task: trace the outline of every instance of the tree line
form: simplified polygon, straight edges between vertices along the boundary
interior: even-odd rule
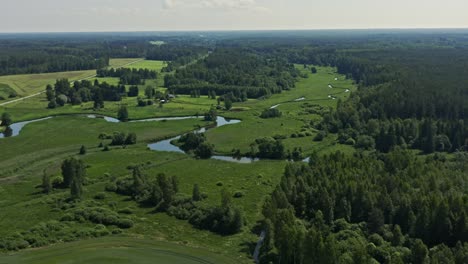
[[[112,68],[109,69],[103,68],[97,70],[97,77],[114,77],[120,79],[120,84],[127,85],[137,85],[144,84],[144,80],[151,79],[157,79],[157,72],[152,70],[144,69],[138,69],[120,68],[116,69]]]

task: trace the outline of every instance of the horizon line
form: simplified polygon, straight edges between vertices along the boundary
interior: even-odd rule
[[[235,32],[276,31],[331,31],[358,31],[383,30],[381,31],[390,30],[468,30],[468,27],[378,27],[374,28],[370,27],[368,28],[320,28],[300,29],[296,28],[284,29],[273,28],[269,29],[189,29],[185,30],[181,29],[167,30],[134,30],[112,31],[103,30],[89,31],[86,30],[82,31],[10,31],[0,31],[0,34],[53,34],[76,33],[76,34],[83,33],[171,33],[198,32]]]

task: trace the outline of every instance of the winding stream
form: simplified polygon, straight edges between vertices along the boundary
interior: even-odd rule
[[[181,136],[180,134],[179,136],[149,144],[147,145],[151,150],[158,151],[171,152],[186,153],[177,146],[171,144],[171,141],[179,139]],[[30,123],[37,122],[53,118],[55,116],[49,116],[49,117],[27,121],[15,123],[10,126],[10,132],[8,137],[14,137],[19,135],[24,126]],[[235,158],[231,156],[215,155],[211,157],[213,159],[246,164],[258,161],[258,159],[253,159],[249,157],[243,157]],[[203,117],[197,116],[185,116],[183,117],[171,117],[153,118],[138,120],[134,120],[129,122],[154,122],[176,120],[195,119],[199,119]],[[208,129],[213,129],[222,126],[236,124],[241,122],[241,120],[233,119],[227,119],[218,115],[216,122],[216,126]],[[101,118],[107,122],[114,123],[118,123],[121,121],[112,117],[104,116],[90,115],[86,115],[87,118]],[[207,128],[201,128],[195,131],[197,133],[203,133],[207,131]],[[5,138],[4,133],[0,133],[0,138]],[[78,116],[83,116],[81,115],[75,115]]]
[[[177,146],[173,145],[171,142],[178,139],[183,135],[180,135],[175,137],[147,145],[151,150],[158,151],[172,152],[185,153],[184,151]],[[226,161],[246,164],[258,161],[258,159],[253,159],[249,157],[243,157],[235,158],[231,156],[214,155],[210,158],[213,159]],[[217,128],[222,126],[236,124],[241,122],[241,120],[233,119],[227,119],[223,117],[218,116],[217,118],[215,127],[209,129]],[[207,128],[201,128],[193,132],[199,133],[203,133],[207,131]]]

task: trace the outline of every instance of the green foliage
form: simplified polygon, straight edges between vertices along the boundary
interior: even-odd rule
[[[122,132],[114,132],[113,136],[112,137],[111,145],[115,146],[124,145],[133,145],[137,143],[137,138],[136,133],[132,132],[126,134]]]
[[[85,155],[87,152],[87,150],[85,146],[83,144],[80,148],[79,154],[81,155]]]
[[[230,98],[226,98],[224,101],[225,107],[226,110],[230,110],[232,107],[232,102]]]
[[[194,184],[192,194],[192,200],[195,201],[201,201],[203,199],[201,195],[200,188],[199,190],[199,186],[198,184]]]
[[[103,68],[97,70],[97,76],[102,78],[109,77],[114,77],[120,79],[120,84],[127,85],[137,85],[144,84],[145,79],[157,79],[157,72],[152,70],[146,69],[138,69],[120,68],[116,69],[112,68],[109,69]]]
[[[3,112],[0,120],[1,122],[1,126],[3,126],[7,127],[11,125],[12,123],[12,119],[10,114],[5,112]]]
[[[217,119],[217,113],[216,109],[212,108],[206,113],[205,112],[204,120],[206,121],[215,122]]]
[[[44,193],[49,194],[53,189],[52,180],[51,182],[50,176],[45,169],[43,172],[42,182],[41,186],[43,190]]]
[[[275,159],[282,159],[286,156],[285,152],[285,148],[281,140],[274,139],[272,138],[267,137],[263,138],[257,139],[255,141],[256,147],[257,145],[258,150],[254,155],[260,158]]]
[[[120,228],[125,228],[125,229],[133,227],[133,221],[127,218],[121,216],[115,212],[109,209],[101,207],[79,207],[73,209],[67,212],[72,215],[73,221],[81,221],[85,220],[91,222],[95,224],[101,224],[107,226],[116,226]]]
[[[197,158],[206,159],[211,158],[211,155],[212,157],[214,151],[214,147],[213,145],[206,142],[203,142],[196,148],[194,152]]]
[[[336,263],[340,259],[350,258],[359,263],[368,263],[373,258],[379,262],[383,262],[396,251],[401,257],[399,261],[417,263],[428,263],[430,259],[452,259],[452,253],[457,242],[466,241],[468,232],[466,190],[461,186],[466,177],[466,173],[451,170],[448,161],[428,159],[424,161],[418,159],[410,151],[396,149],[388,154],[376,157],[359,154],[352,156],[346,156],[340,153],[311,158],[312,166],[297,164],[287,164],[282,181],[266,200],[262,211],[265,218],[263,225],[267,233],[265,244],[262,250],[262,262],[276,260],[286,263],[293,263],[295,258],[310,262]],[[297,223],[298,219],[305,223],[305,227]],[[449,190],[450,197],[444,195]],[[430,255],[428,248],[440,245],[430,250]],[[372,247],[365,246],[372,242]]]
[[[260,116],[262,118],[270,118],[281,117],[282,115],[281,111],[280,111],[276,108],[272,108],[274,109],[267,109],[262,112]]]
[[[129,89],[129,90],[127,94],[130,97],[137,97],[139,94],[139,90],[138,86],[131,86]]]
[[[206,58],[177,71],[172,75],[166,75],[164,81],[165,87],[180,93],[189,94],[190,91],[197,90],[204,95],[214,91],[218,94],[223,94],[234,93],[233,98],[244,102],[247,97],[252,98],[267,97],[275,93],[279,93],[283,90],[289,90],[295,86],[295,77],[298,76],[298,71],[293,65],[285,63],[282,59],[267,58],[263,55],[247,49],[237,48],[219,48]],[[270,73],[273,71],[278,72],[273,77]]]
[[[117,115],[117,119],[121,120],[120,121],[124,122],[128,121],[129,116],[128,111],[126,106],[121,106],[118,110]]]

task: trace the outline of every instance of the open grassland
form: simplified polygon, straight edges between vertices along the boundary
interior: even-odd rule
[[[142,60],[142,58],[111,58],[109,61],[109,67],[113,68],[117,68],[122,67],[126,65],[128,65],[138,61]]]
[[[7,99],[13,89],[19,96],[26,96],[44,91],[47,84],[54,84],[56,80],[65,78],[71,81],[80,80],[88,78],[96,74],[96,70],[86,70],[82,71],[59,72],[55,73],[32,74],[16,75],[0,76],[0,95]],[[141,61],[141,58],[120,58],[116,59],[110,59],[110,67],[119,68],[128,65],[128,67],[132,67],[134,62]],[[156,68],[163,64],[163,62],[150,63],[146,66]],[[114,80],[107,79],[109,80],[104,80],[112,84],[116,84]],[[142,62],[143,65],[146,64]]]
[[[45,168],[52,175],[60,175],[60,161],[71,155],[75,155],[83,143],[88,149],[88,154],[82,157],[88,166],[88,183],[85,187],[84,200],[92,200],[97,193],[103,192],[109,177],[123,177],[132,174],[126,167],[136,164],[145,164],[143,173],[154,176],[161,172],[178,177],[180,182],[180,192],[190,196],[194,183],[199,184],[202,192],[206,193],[209,197],[202,202],[212,206],[220,203],[220,192],[224,187],[232,192],[241,191],[246,195],[233,201],[245,210],[248,226],[239,234],[227,237],[220,236],[207,231],[196,230],[185,221],[178,220],[165,214],[155,214],[152,208],[140,207],[126,197],[110,193],[106,193],[106,198],[95,202],[101,206],[112,206],[117,209],[132,208],[133,212],[131,218],[136,224],[127,234],[150,236],[169,241],[182,242],[188,245],[202,247],[220,254],[235,257],[239,263],[249,262],[248,256],[256,239],[249,231],[260,218],[260,210],[264,196],[271,192],[278,182],[285,162],[279,161],[263,161],[249,165],[213,160],[196,160],[183,154],[147,151],[146,142],[191,130],[196,125],[204,125],[201,120],[190,120],[138,123],[108,123],[99,119],[90,119],[83,117],[57,117],[52,119],[27,125],[18,137],[8,138],[0,141],[0,147],[5,158],[0,163],[1,186],[0,191],[0,204],[2,211],[0,218],[0,236],[10,235],[18,230],[25,230],[44,221],[59,219],[63,213],[52,208],[54,199],[68,196],[68,190],[57,190],[49,195],[42,194],[37,187],[41,182],[42,172]],[[100,141],[96,136],[102,132],[110,133],[114,131],[136,132],[140,143],[126,148],[112,147],[109,152],[96,147]]]
[[[218,152],[229,153],[235,148],[245,152],[250,151],[250,145],[256,138],[279,135],[287,137],[284,141],[287,148],[291,150],[295,147],[301,147],[305,153],[324,150],[334,144],[333,138],[327,138],[321,142],[312,141],[317,131],[313,128],[312,124],[321,120],[320,115],[308,113],[309,109],[320,109],[325,110],[336,107],[338,98],[344,100],[356,89],[351,80],[347,80],[336,72],[336,69],[329,67],[317,67],[318,74],[309,74],[309,78],[301,78],[294,89],[270,96],[267,100],[251,100],[241,103],[234,103],[234,108],[247,109],[247,111],[229,111],[226,115],[233,118],[240,118],[244,122],[232,126],[220,128],[207,133],[208,140],[215,145]],[[262,111],[276,105],[283,115],[278,118],[262,119],[258,117]],[[348,147],[340,145],[336,147],[345,151]],[[332,94],[336,99],[328,98]],[[300,101],[294,101],[299,98],[305,98]],[[291,138],[294,133],[298,138]],[[335,88],[329,88],[329,84]]]
[[[202,249],[183,246],[176,244],[147,239],[118,236],[75,242],[67,244],[62,244],[39,250],[31,250],[0,257],[0,263],[29,263],[33,264],[68,263],[145,263],[180,264],[237,263],[232,259]]]
[[[72,81],[84,79],[91,76],[95,75],[96,71],[94,70],[86,70],[84,71],[76,71],[66,72],[50,73],[36,74],[18,75],[0,76],[0,85],[2,84],[11,88],[16,91],[19,96],[25,96],[44,91],[47,84],[54,84],[57,79],[61,79],[66,78]]]
[[[108,258],[109,254],[125,260],[127,256],[140,255],[133,259],[139,263],[145,263],[147,259],[156,258],[163,263],[192,263],[193,255],[204,261],[195,263],[229,263],[230,259],[224,259],[219,256],[228,256],[238,263],[251,263],[250,255],[257,239],[251,230],[261,218],[261,208],[264,199],[279,182],[286,161],[262,161],[249,164],[241,164],[215,160],[197,160],[184,154],[151,151],[146,148],[147,143],[193,130],[197,126],[203,126],[207,123],[196,119],[163,122],[109,123],[101,119],[90,119],[83,116],[70,116],[66,115],[27,125],[19,136],[0,140],[1,157],[0,164],[0,236],[10,236],[16,232],[26,230],[42,222],[61,219],[63,212],[54,207],[54,200],[68,197],[68,190],[56,189],[52,194],[46,195],[40,192],[41,177],[44,169],[54,177],[60,177],[60,163],[66,158],[77,154],[81,145],[86,146],[88,153],[81,157],[88,166],[88,181],[84,191],[84,200],[114,210],[130,208],[133,213],[129,216],[135,225],[123,233],[124,237],[112,237],[69,244],[62,244],[38,250],[30,250],[3,257],[0,261],[38,263],[60,262],[71,245],[76,245],[76,250],[65,257],[84,255],[80,261],[105,263],[109,261],[116,262],[115,258]],[[336,136],[329,136],[320,142],[313,142],[316,132],[312,124],[320,120],[320,115],[308,112],[311,108],[325,111],[336,106],[336,101],[327,96],[334,93],[337,98],[346,98],[350,94],[343,91],[356,89],[351,81],[345,80],[331,68],[322,67],[314,74],[305,79],[300,79],[295,88],[264,100],[251,100],[234,104],[232,111],[219,111],[222,116],[242,119],[241,123],[207,131],[208,141],[214,144],[218,153],[230,153],[233,148],[246,152],[250,150],[250,144],[258,137],[281,135],[287,137],[283,141],[287,149],[301,146],[306,154],[314,151],[327,152],[335,150],[352,151],[352,147],[335,144]],[[143,173],[151,177],[161,173],[171,176],[177,176],[180,182],[180,193],[190,196],[194,184],[199,184],[201,191],[208,197],[200,203],[212,206],[220,204],[220,191],[225,188],[232,192],[243,192],[245,196],[234,199],[234,203],[244,210],[247,224],[239,234],[228,236],[220,236],[208,231],[195,229],[186,221],[178,220],[164,213],[155,213],[153,208],[140,207],[128,197],[106,192],[105,197],[98,200],[94,199],[96,194],[104,192],[106,183],[111,179],[131,176],[129,165],[143,164]],[[105,102],[105,108],[96,112],[92,110],[92,101],[76,106],[67,106],[51,110],[46,108],[45,96],[41,95],[0,108],[0,112],[8,111],[16,121],[48,116],[74,113],[101,114],[115,117],[119,106],[127,104],[130,119],[169,116],[180,116],[201,114],[217,104],[216,100],[209,99],[205,96],[193,98],[187,95],[181,95],[161,108],[157,105],[138,108],[136,98],[125,98],[120,102]],[[101,132],[111,134],[115,131],[136,132],[139,144],[126,147],[111,147],[111,151],[102,151],[98,137]],[[283,114],[281,118],[259,119],[260,112],[276,104]],[[130,239],[135,236],[150,238],[151,242]],[[155,242],[153,239],[178,243],[183,245]],[[95,243],[97,250],[86,247],[87,243]],[[293,100],[302,97],[306,98],[299,102]],[[140,87],[140,95],[143,96],[144,88]],[[183,256],[177,252],[186,252]],[[328,88],[331,83],[335,88]],[[291,137],[295,134],[304,136]],[[104,145],[110,140],[103,140]],[[87,224],[75,223],[79,226]]]
[[[161,69],[167,65],[166,63],[162,61],[150,60],[145,60],[123,67],[125,68],[136,69],[140,69],[140,68],[152,70],[159,72],[161,71]]]

